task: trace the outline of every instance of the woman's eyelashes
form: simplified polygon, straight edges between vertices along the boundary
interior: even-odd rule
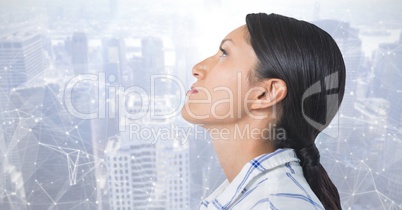
[[[221,57],[226,57],[228,55],[226,51],[226,50],[221,47],[219,48],[221,52],[220,58]]]

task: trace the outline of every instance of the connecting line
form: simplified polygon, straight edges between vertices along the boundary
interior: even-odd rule
[[[55,151],[66,156],[67,167],[69,175],[69,181],[70,185],[76,185],[78,180],[77,175],[80,167],[88,165],[93,165],[91,164],[99,165],[99,162],[103,163],[103,159],[98,158],[95,156],[89,154],[78,149],[68,148],[57,146],[46,144],[39,142],[39,145],[41,145],[47,148]],[[83,162],[82,158],[86,155],[88,159],[93,157],[94,161]],[[79,181],[80,180],[91,171],[95,169],[94,168],[93,166],[90,170],[83,175],[79,177]]]
[[[70,185],[76,185],[77,181],[77,172],[79,165],[80,151],[77,151],[77,156],[75,160],[75,161],[71,159],[70,154],[71,153],[66,153],[68,166],[70,182]]]
[[[50,196],[46,191],[39,183],[36,179],[35,181],[39,186],[51,200],[55,206],[57,204]]]

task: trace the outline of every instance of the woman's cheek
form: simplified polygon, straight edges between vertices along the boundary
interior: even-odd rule
[[[214,92],[214,96],[210,107],[210,111],[211,116],[215,119],[224,119],[231,118],[235,117],[236,111],[235,109],[236,105],[236,92],[227,87],[221,87],[220,90]]]

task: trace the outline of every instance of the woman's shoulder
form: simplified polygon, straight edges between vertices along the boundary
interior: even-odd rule
[[[267,209],[323,209],[319,200],[310,187],[303,175],[302,169],[298,162],[290,162],[280,166],[276,167],[254,178],[254,180],[243,190],[241,198],[233,207],[233,209],[251,209]]]

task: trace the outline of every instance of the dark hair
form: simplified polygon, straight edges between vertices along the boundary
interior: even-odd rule
[[[247,14],[246,19],[248,31],[248,40],[257,55],[259,62],[255,70],[249,77],[250,82],[262,80],[268,78],[278,78],[286,82],[287,94],[279,104],[279,115],[276,126],[286,130],[286,139],[274,140],[275,148],[293,148],[301,162],[304,176],[312,189],[326,209],[341,209],[340,199],[338,191],[319,161],[319,152],[314,143],[316,137],[329,123],[333,118],[338,110],[343,98],[345,85],[345,64],[341,53],[333,38],[326,32],[311,23],[280,15],[259,13],[260,14]]]

